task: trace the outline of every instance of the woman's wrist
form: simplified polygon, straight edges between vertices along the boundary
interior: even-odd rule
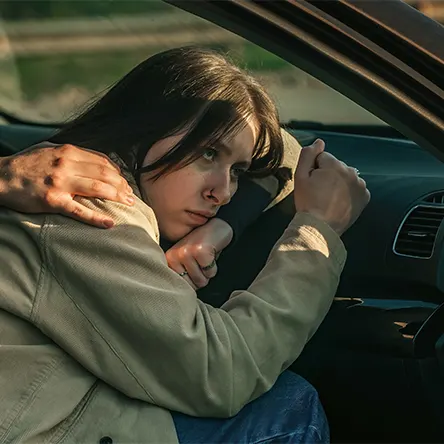
[[[219,252],[226,248],[231,242],[233,238],[233,229],[228,223],[221,219],[216,217],[212,219],[206,224],[211,230],[214,236],[215,241],[215,245],[217,252]]]

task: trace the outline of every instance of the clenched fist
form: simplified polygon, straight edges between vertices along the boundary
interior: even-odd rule
[[[348,166],[330,154],[324,151],[325,143],[318,139],[310,146],[303,148],[295,174],[295,186],[294,195],[296,211],[309,213],[325,222],[341,236],[358,218],[370,200],[370,193],[364,180],[360,178],[356,169]]]

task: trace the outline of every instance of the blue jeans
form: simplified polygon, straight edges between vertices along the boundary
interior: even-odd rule
[[[247,443],[255,444],[278,443],[329,443],[329,431],[327,419],[315,389],[303,378],[291,372],[287,371],[280,376],[272,389],[244,407],[236,416],[228,419],[197,418],[174,412],[172,414],[179,442],[183,444]]]

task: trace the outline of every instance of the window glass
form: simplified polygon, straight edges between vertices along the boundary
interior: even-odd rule
[[[207,46],[224,50],[239,64],[261,79],[278,104],[282,122],[293,120],[316,121],[324,123],[358,123],[363,124],[382,123],[376,117],[324,84],[263,49],[207,21],[158,0],[136,1],[93,0],[89,1],[33,0],[2,0],[0,6],[0,109],[24,119],[43,122],[61,122],[70,117],[75,110],[121,77],[142,60],[157,52],[170,48],[189,44]]]

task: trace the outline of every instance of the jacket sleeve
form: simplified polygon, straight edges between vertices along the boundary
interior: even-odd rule
[[[78,199],[89,207],[109,214],[116,222],[116,226],[108,230],[101,230],[58,215],[47,216],[40,238],[43,261],[42,278],[33,308],[32,322],[93,374],[127,395],[169,409],[196,416],[228,417],[237,413],[244,405],[269,389],[282,371],[297,358],[307,341],[315,332],[331,305],[345,258],[345,250],[339,238],[328,226],[307,214],[297,214],[274,248],[265,267],[247,291],[234,292],[222,308],[216,309],[199,301],[194,290],[168,266],[164,254],[154,239],[157,235],[156,223],[151,209],[139,201],[134,207],[99,200]]]

